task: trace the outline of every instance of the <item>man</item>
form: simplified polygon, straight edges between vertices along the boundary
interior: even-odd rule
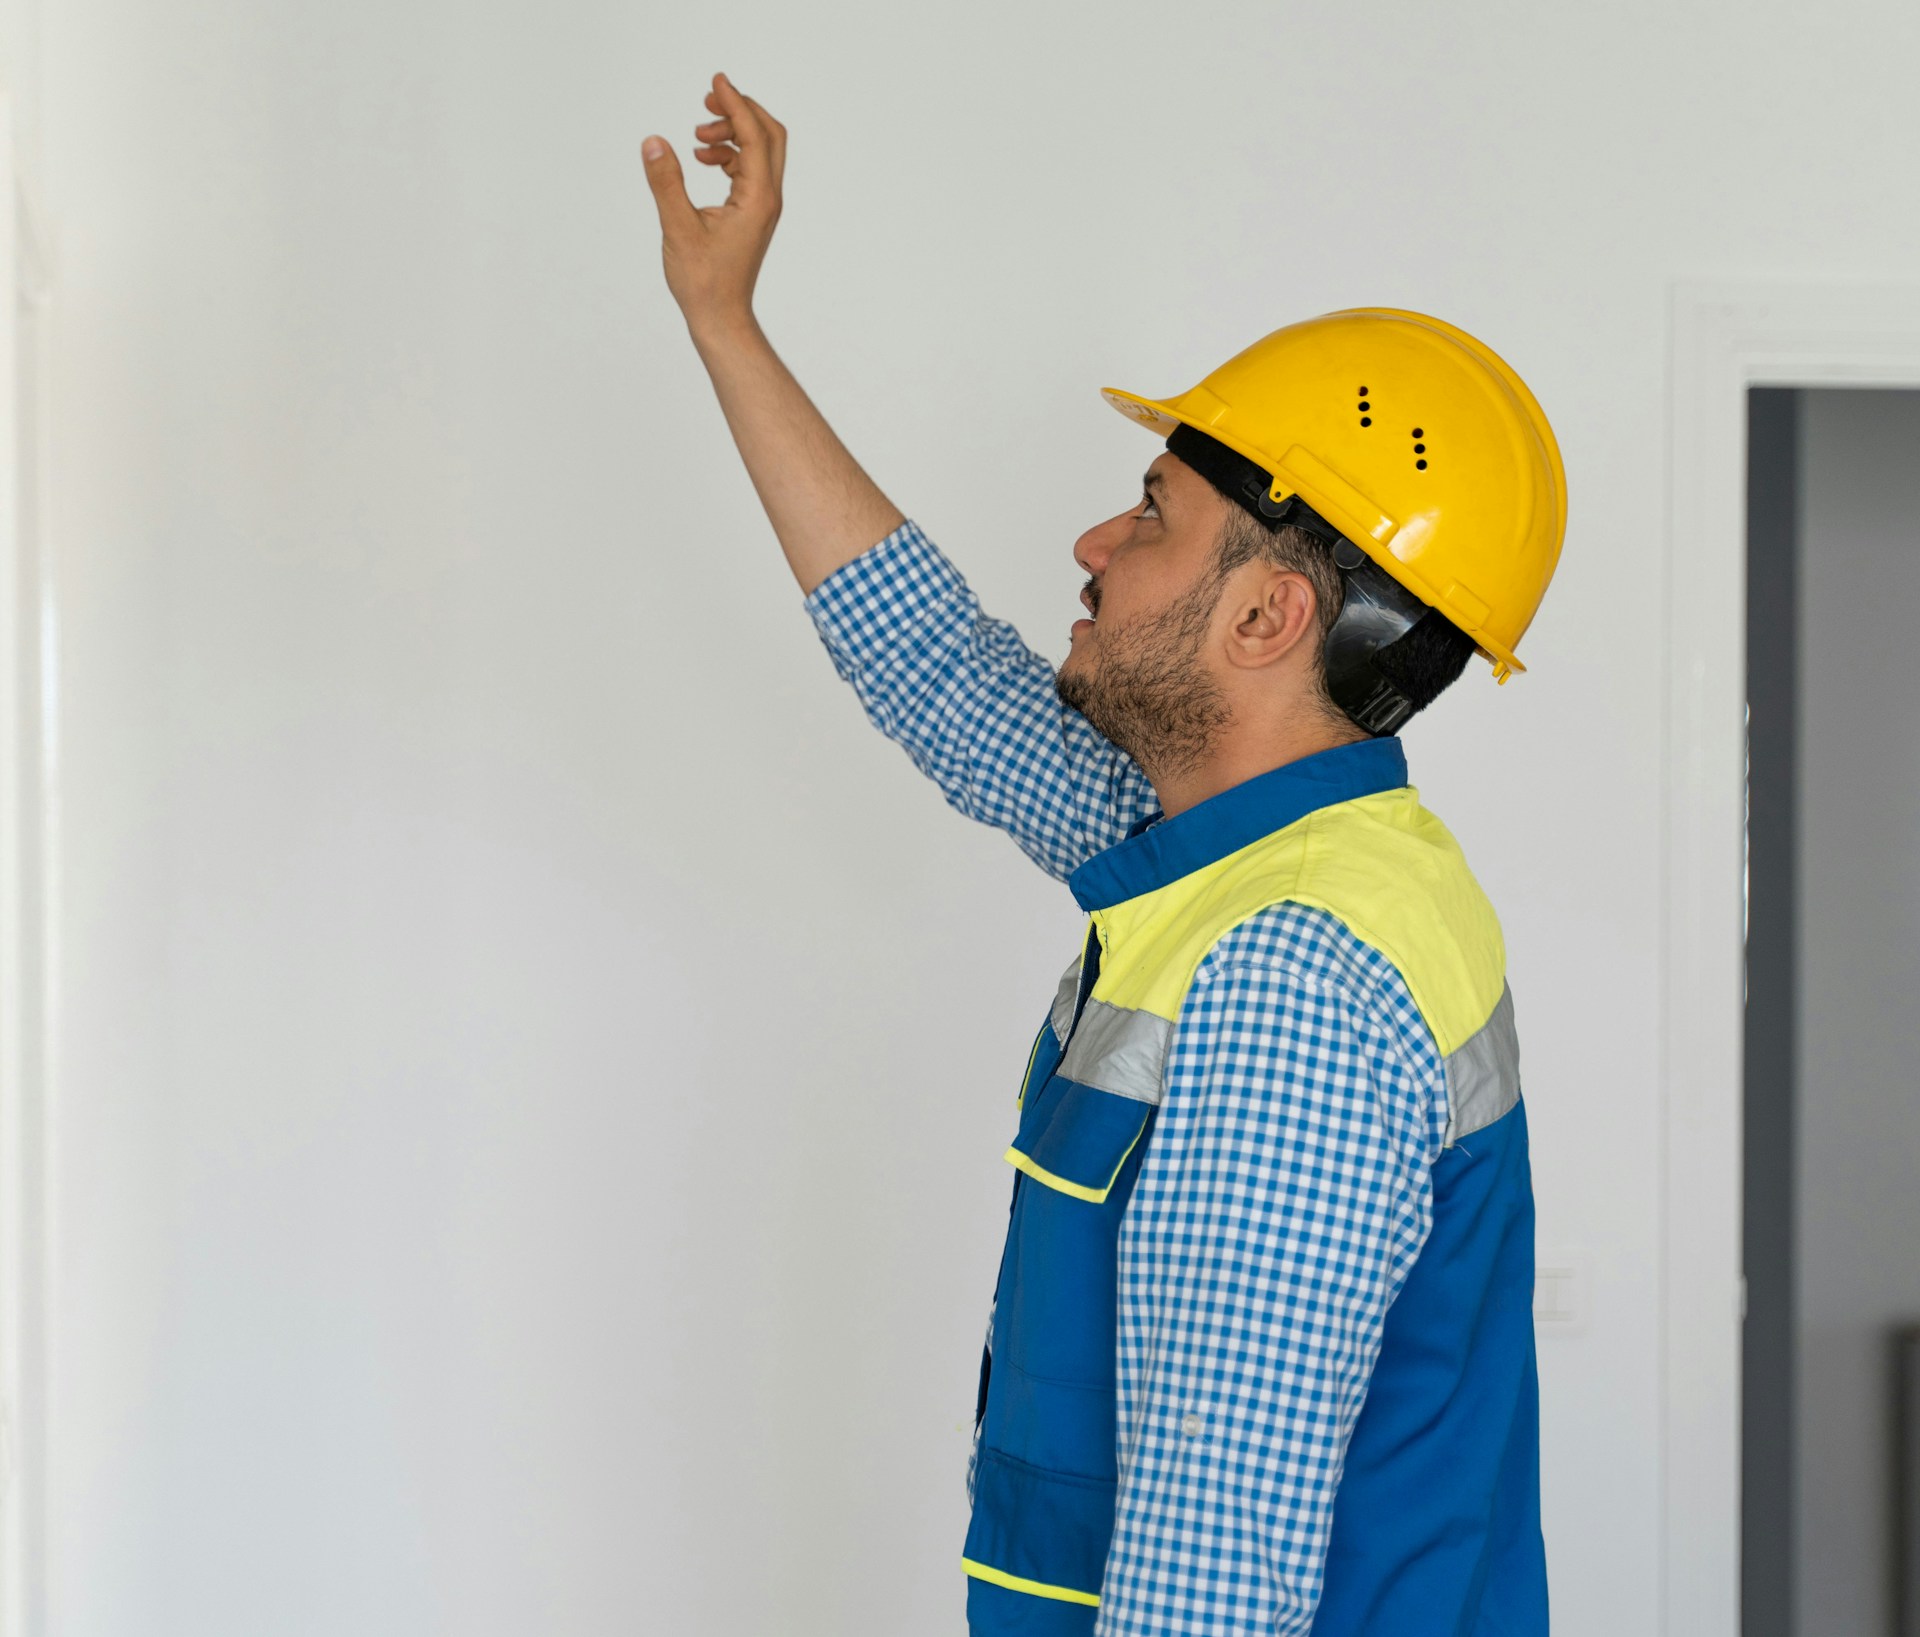
[[[1086,531],[1075,546],[1087,607],[1058,676],[1003,623],[984,618],[960,574],[863,474],[771,350],[752,317],[751,291],[780,209],[785,129],[718,75],[695,155],[731,178],[725,205],[696,211],[670,147],[653,137],[642,148],[662,223],[666,276],[824,643],[870,715],[968,816],[1000,826],[1074,893],[1090,917],[1019,1086],[1013,1208],[981,1366],[963,1563],[970,1631],[988,1634],[1304,1634],[1327,1637],[1545,1637],[1548,1604],[1539,1517],[1531,1182],[1499,925],[1450,836],[1408,787],[1397,727],[1458,677],[1476,648],[1504,675],[1559,556],[1565,484],[1551,430],[1519,378],[1469,335],[1420,314],[1360,309],[1283,327],[1168,403],[1109,390],[1113,405],[1168,437],[1136,506]]]

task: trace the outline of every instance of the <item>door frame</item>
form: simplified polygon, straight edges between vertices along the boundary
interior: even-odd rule
[[[1666,683],[1666,825],[1661,1036],[1664,1107],[1661,1344],[1662,1559],[1660,1600],[1666,1637],[1739,1637],[1740,1613],[1743,1096],[1744,856],[1747,389],[1751,386],[1920,388],[1920,284],[1686,279],[1670,289]]]
[[[57,912],[57,632],[48,515],[51,243],[35,185],[19,148],[15,99],[0,91],[0,994],[0,1637],[31,1637],[46,1630],[46,1448],[51,1250],[47,1206],[51,1141]]]

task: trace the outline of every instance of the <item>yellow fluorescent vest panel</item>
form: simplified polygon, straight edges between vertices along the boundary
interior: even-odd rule
[[[1296,902],[1326,910],[1389,960],[1402,975],[1443,1056],[1456,1050],[1487,1023],[1502,995],[1505,960],[1498,920],[1450,831],[1419,803],[1417,791],[1407,787],[1328,806],[1156,891],[1092,912],[1104,957],[1091,997],[1174,1020],[1193,975],[1206,953],[1230,928],[1272,904]]]

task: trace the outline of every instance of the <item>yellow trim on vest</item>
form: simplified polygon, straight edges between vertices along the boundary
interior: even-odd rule
[[[1505,950],[1498,920],[1450,831],[1420,805],[1416,790],[1405,787],[1327,806],[1155,891],[1094,912],[1103,947],[1119,957],[1101,966],[1092,997],[1176,1020],[1187,989],[1205,954],[1229,929],[1273,904],[1296,902],[1328,911],[1399,970],[1444,1057],[1471,1038],[1491,1017],[1504,989]]]
[[[1039,1165],[1018,1149],[1010,1147],[1003,1157],[1017,1168],[1049,1188],[1092,1203],[1104,1203],[1112,1184],[1098,1190],[1060,1178]]]
[[[961,1561],[963,1569],[967,1574],[1013,1590],[1038,1596],[1098,1607],[1100,1600],[1098,1595],[1069,1588],[1051,1585],[1022,1578],[978,1563],[964,1557]]]
[[[1107,1184],[1097,1190],[1062,1178],[1042,1167],[1029,1156],[1015,1147],[1009,1147],[1004,1156],[1005,1160],[1046,1187],[1095,1204],[1105,1202],[1119,1173],[1145,1129],[1146,1122],[1144,1112],[1141,1126],[1117,1162]]]

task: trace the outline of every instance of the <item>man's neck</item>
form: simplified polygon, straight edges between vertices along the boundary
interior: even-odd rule
[[[1193,766],[1163,773],[1147,770],[1164,816],[1170,818],[1215,795],[1262,774],[1321,751],[1365,739],[1366,735],[1357,728],[1317,722],[1286,731],[1254,737],[1235,735]]]

